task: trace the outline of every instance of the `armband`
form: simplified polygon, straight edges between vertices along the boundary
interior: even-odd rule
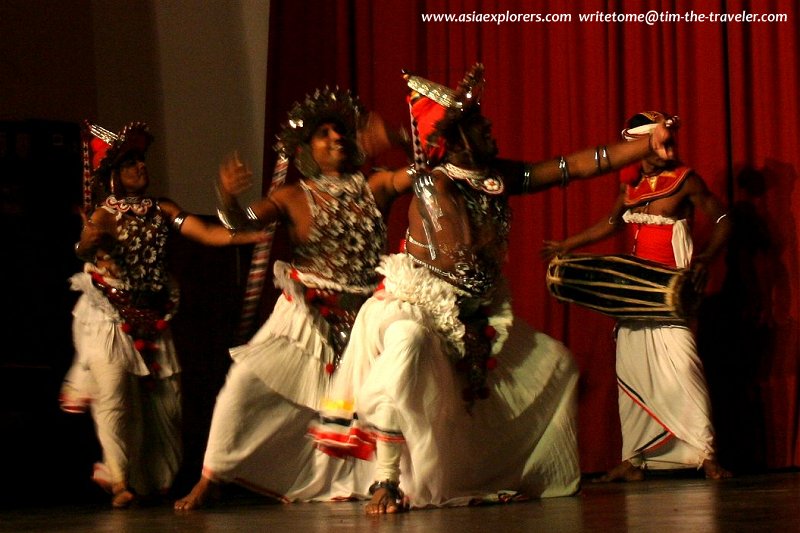
[[[612,165],[608,156],[607,146],[603,145],[604,146],[598,146],[595,148],[595,152],[594,156],[596,167],[598,174],[601,174],[608,171],[612,169]]]
[[[182,226],[188,216],[188,213],[184,211],[180,211],[175,217],[172,221],[172,228],[179,233]]]
[[[530,191],[532,174],[532,164],[528,163],[525,163],[523,169],[523,174],[521,186],[521,193],[527,193]]]
[[[570,175],[566,158],[563,156],[559,156],[558,161],[558,166],[560,173],[561,178],[560,185],[563,188],[567,186],[570,178]]]
[[[74,249],[76,257],[81,260],[85,262],[94,262],[94,254],[79,251],[80,245],[80,241],[77,241],[74,245]]]
[[[419,210],[422,217],[423,228],[426,236],[428,251],[431,259],[436,259],[438,254],[435,233],[442,229],[439,219],[444,215],[438,200],[438,195],[432,178],[429,174],[410,169],[408,174],[412,175],[414,193],[419,200]]]

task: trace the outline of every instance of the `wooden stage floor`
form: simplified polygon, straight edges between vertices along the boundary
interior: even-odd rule
[[[348,533],[401,531],[405,533],[534,532],[649,532],[723,533],[764,531],[785,533],[800,532],[800,471],[741,476],[728,480],[714,482],[692,476],[655,478],[637,483],[598,484],[586,481],[579,495],[494,506],[421,510],[399,515],[368,517],[363,514],[363,502],[332,503],[274,504],[248,494],[233,493],[211,509],[180,513],[173,511],[169,502],[119,511],[99,503],[63,506],[0,508],[0,532],[75,533],[147,533],[294,532],[344,532]]]

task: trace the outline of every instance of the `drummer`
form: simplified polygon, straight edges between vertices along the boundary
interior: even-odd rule
[[[603,481],[636,481],[644,479],[646,469],[702,468],[708,479],[732,477],[717,461],[708,390],[693,333],[684,321],[621,320],[617,329],[616,364],[619,409],[623,441],[621,463],[599,479]],[[731,224],[719,200],[710,192],[702,178],[692,169],[679,160],[653,153],[638,163],[620,172],[621,183],[618,197],[609,215],[590,227],[562,241],[545,241],[542,256],[548,259],[607,238],[624,229],[629,231],[632,242],[630,254],[673,267],[691,269],[691,279],[697,291],[702,291],[707,281],[708,264],[719,254],[729,237]],[[669,117],[666,113],[647,111],[636,114],[628,120],[622,135],[627,141],[634,141],[649,133]],[[715,222],[709,243],[702,252],[694,255],[688,222],[697,208]]]

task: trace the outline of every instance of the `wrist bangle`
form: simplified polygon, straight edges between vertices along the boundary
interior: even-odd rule
[[[607,146],[604,145],[600,146],[600,145],[595,148],[595,152],[594,156],[597,173],[601,174],[610,170],[611,170],[612,166],[608,156],[608,151]]]
[[[531,185],[532,171],[532,163],[525,163],[523,169],[523,174],[521,188],[522,192],[526,193],[530,192]]]
[[[570,177],[567,160],[564,156],[559,156],[558,161],[558,166],[560,174],[560,185],[562,188],[566,187],[569,181]]]

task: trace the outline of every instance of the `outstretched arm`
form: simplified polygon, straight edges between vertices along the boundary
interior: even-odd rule
[[[556,256],[565,254],[572,250],[583,247],[607,238],[621,230],[623,226],[622,221],[622,216],[625,210],[624,202],[624,184],[620,188],[620,193],[608,217],[598,221],[593,225],[586,229],[561,241],[545,241],[540,253],[541,257],[546,260],[549,260]]]
[[[590,178],[622,168],[654,153],[665,159],[673,158],[672,135],[668,124],[659,124],[650,135],[630,142],[625,141],[605,146],[601,145],[576,152],[569,155],[527,166],[526,182],[522,192],[534,192],[558,185],[565,186],[570,180]]]
[[[174,230],[187,237],[202,244],[210,246],[221,246],[250,244],[266,240],[266,234],[262,231],[249,230],[243,231],[230,230],[217,223],[210,222],[200,217],[184,211],[172,200],[163,199],[158,202],[161,209],[168,217]]]

